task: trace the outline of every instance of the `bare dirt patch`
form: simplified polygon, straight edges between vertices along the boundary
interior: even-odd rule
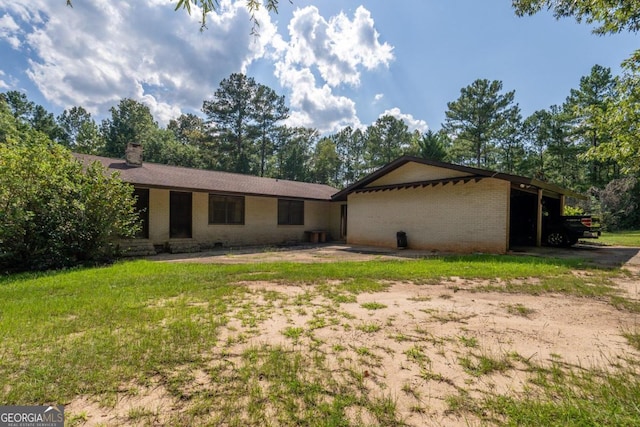
[[[606,301],[563,295],[546,294],[539,296],[475,291],[490,282],[452,278],[436,283],[422,284],[394,282],[385,291],[355,295],[344,301],[336,301],[331,294],[312,285],[285,285],[268,281],[237,283],[249,289],[244,300],[227,312],[228,322],[221,328],[219,344],[208,352],[209,367],[191,372],[187,366],[175,376],[189,378],[179,387],[184,395],[218,396],[239,385],[235,382],[243,356],[248,350],[269,347],[300,353],[309,367],[321,359],[326,376],[356,384],[360,393],[394,401],[400,419],[412,426],[440,426],[481,425],[482,420],[450,411],[450,399],[497,394],[518,395],[530,383],[531,373],[528,367],[558,364],[571,367],[610,369],[626,358],[640,356],[621,334],[639,327],[637,314],[619,310]],[[174,413],[195,411],[194,407],[167,391],[166,384],[159,380],[142,387],[124,390],[106,405],[81,396],[66,407],[69,414],[85,414],[79,425],[159,425],[179,422]],[[289,251],[271,250],[240,253],[218,253],[187,257],[169,256],[158,257],[161,261],[223,263],[286,261],[307,262],[364,261],[374,259],[410,259],[433,255],[408,251],[388,251],[340,246],[324,246]],[[583,258],[603,268],[625,266],[629,274],[616,280],[621,292],[631,299],[638,299],[640,257],[638,248],[579,248],[575,251],[555,251],[551,256]],[[345,411],[355,425],[384,425],[369,409],[354,405]],[[198,402],[205,421],[216,416],[218,410],[207,399]],[[258,385],[267,390],[269,375],[257,371]],[[528,252],[534,256],[550,256],[549,249]],[[274,408],[272,423],[278,418]]]
[[[446,399],[462,390],[480,394],[490,392],[506,393],[521,392],[528,378],[519,359],[546,366],[553,361],[575,366],[606,368],[634,351],[620,333],[638,324],[637,316],[619,311],[607,303],[581,298],[554,295],[538,296],[453,291],[449,285],[417,285],[406,283],[395,283],[385,292],[358,295],[357,302],[340,304],[339,322],[313,330],[313,338],[322,342],[321,350],[331,355],[336,369],[347,364],[367,374],[365,382],[371,392],[394,396],[405,421],[412,425],[459,425],[463,420],[447,412]],[[288,327],[309,330],[315,313],[311,309],[304,315],[291,316],[277,309],[246,344],[267,343],[273,345],[294,345],[282,332]],[[478,375],[471,369],[482,357],[506,363],[505,371]],[[300,290],[290,286],[278,289],[285,294],[295,296]],[[372,302],[381,307],[372,311],[362,306]],[[525,307],[527,315],[522,315],[509,307]],[[313,301],[317,310],[323,303],[320,298]],[[269,285],[263,289],[276,290]],[[254,288],[261,289],[262,283]]]

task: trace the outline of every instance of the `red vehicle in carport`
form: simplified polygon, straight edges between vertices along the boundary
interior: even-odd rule
[[[568,247],[574,245],[581,239],[597,239],[601,234],[599,218],[589,215],[582,215],[578,216],[545,217],[543,223],[543,240],[546,245],[557,247]]]

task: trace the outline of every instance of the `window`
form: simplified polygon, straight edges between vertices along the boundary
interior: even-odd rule
[[[244,197],[240,196],[232,196],[209,194],[209,224],[244,224]]]
[[[278,225],[304,225],[304,201],[296,200],[278,199]]]

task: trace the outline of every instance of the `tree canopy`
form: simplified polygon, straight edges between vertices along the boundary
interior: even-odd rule
[[[518,16],[531,15],[537,13],[544,9],[550,10],[556,18],[567,17],[573,17],[579,22],[585,21],[586,23],[599,25],[593,31],[598,34],[618,33],[624,31],[638,32],[640,28],[640,7],[637,1],[629,0],[512,0],[512,4]]]
[[[460,97],[456,100],[448,103],[448,109],[445,122],[443,127],[448,134],[452,136],[453,142],[451,156],[460,163],[473,163],[478,167],[492,168],[496,163],[495,157],[499,142],[505,139],[518,125],[520,114],[518,105],[514,103],[515,91],[501,93],[502,87],[502,81],[490,81],[486,79],[477,79],[470,85],[461,89]]]
[[[220,6],[220,0],[175,0],[176,5],[175,8],[176,11],[182,9],[191,15],[192,9],[196,7],[200,9],[201,17],[200,21],[202,30],[206,28],[206,23],[207,13],[219,10]],[[259,25],[254,13],[264,6],[269,12],[278,12],[278,8],[279,0],[246,0],[247,8],[251,14],[251,19],[254,24],[253,33]],[[66,0],[66,5],[73,8],[73,0]]]
[[[327,184],[340,188],[356,182],[369,173],[403,155],[417,156],[538,178],[578,191],[605,197],[607,188],[632,191],[635,187],[622,180],[636,177],[640,172],[640,140],[638,134],[640,95],[639,67],[631,63],[623,75],[614,76],[608,68],[597,65],[570,90],[563,104],[536,111],[529,117],[521,118],[515,91],[504,91],[501,80],[478,79],[460,90],[459,98],[450,102],[441,130],[422,133],[411,131],[404,120],[390,115],[380,117],[368,126],[356,128],[347,127],[322,136],[316,129],[292,126],[287,122],[288,110],[285,97],[251,77],[236,72],[221,81],[218,89],[203,101],[202,115],[187,113],[170,120],[166,127],[159,125],[145,105],[131,99],[124,99],[110,109],[111,114],[98,127],[89,113],[80,106],[69,108],[56,118],[17,91],[1,93],[3,113],[0,124],[0,137],[6,138],[30,129],[74,151],[123,158],[125,143],[133,141],[143,144],[144,161]],[[629,224],[626,218],[617,218],[615,224]],[[620,200],[634,200],[630,195]]]

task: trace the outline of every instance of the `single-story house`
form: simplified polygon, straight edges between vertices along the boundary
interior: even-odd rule
[[[347,243],[357,245],[394,246],[401,241],[399,233],[404,233],[403,239],[409,248],[440,251],[505,253],[513,245],[540,245],[542,241],[545,217],[562,215],[566,196],[585,198],[579,194],[542,181],[503,173],[406,156],[394,161],[334,195],[333,200],[348,205],[348,226]]]
[[[315,237],[340,239],[340,204],[333,202],[331,198],[338,190],[330,186],[216,171],[180,167],[142,162],[140,153],[133,153],[129,149],[125,160],[82,154],[74,154],[81,162],[88,164],[98,161],[110,172],[118,172],[122,180],[134,185],[138,208],[142,218],[142,229],[136,246],[147,244],[147,249],[162,247],[175,252],[186,252],[219,247],[284,244],[297,243],[309,238],[310,231],[323,231]]]
[[[84,163],[100,162],[110,171],[118,171],[122,179],[134,186],[143,227],[137,242],[149,248],[165,247],[172,251],[194,251],[216,247],[287,244],[328,239],[345,241],[349,244],[389,247],[404,246],[414,249],[461,252],[505,253],[512,245],[541,245],[544,234],[544,217],[562,215],[566,196],[584,198],[578,194],[535,179],[408,156],[401,157],[340,191],[331,186],[142,162],[141,146],[129,145],[125,160],[79,154],[75,156]]]

